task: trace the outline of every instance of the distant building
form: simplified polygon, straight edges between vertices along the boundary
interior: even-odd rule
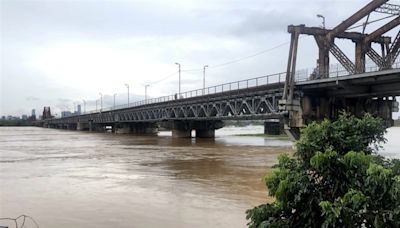
[[[81,113],[81,105],[77,105],[77,114],[80,115]]]
[[[64,117],[72,116],[71,115],[73,114],[69,111],[62,111],[61,114],[62,119]]]
[[[23,120],[27,120],[28,118],[28,116],[24,114],[24,115],[21,116],[22,121]]]
[[[52,116],[51,113],[50,107],[44,107],[42,118],[43,119],[50,119],[54,117]]]
[[[37,110],[33,109],[32,108],[31,115],[28,119],[30,121],[36,121],[36,111]]]
[[[6,120],[6,116],[2,116],[1,118],[2,120]]]

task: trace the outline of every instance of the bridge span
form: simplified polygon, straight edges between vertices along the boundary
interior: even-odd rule
[[[108,125],[117,133],[155,133],[159,127],[171,129],[174,137],[191,137],[192,130],[196,130],[196,137],[214,137],[215,130],[223,126],[222,120],[278,120],[287,134],[294,139],[300,137],[299,129],[309,122],[326,118],[335,119],[342,110],[357,115],[361,115],[367,112],[382,118],[387,126],[393,126],[392,113],[399,111],[396,96],[400,96],[400,66],[398,59],[400,52],[400,30],[394,37],[384,36],[389,31],[400,28],[400,5],[390,4],[388,0],[374,0],[332,29],[315,27],[308,27],[304,25],[288,25],[288,31],[291,36],[287,68],[286,72],[221,85],[164,97],[137,102],[128,106],[98,111],[70,117],[45,119],[37,122],[39,126],[82,130],[103,131]],[[317,66],[312,72],[301,75],[296,69],[297,61],[302,59],[298,55],[299,35],[313,36],[318,47],[318,55]],[[378,21],[368,21],[371,13],[385,15],[390,21],[369,33],[365,32],[368,24]],[[351,41],[355,47],[354,61],[347,56],[334,41],[339,39]],[[331,57],[335,58],[343,70],[332,71]],[[364,19],[362,32],[356,32],[352,29],[360,27],[354,24]],[[367,57],[375,64],[372,68],[367,66]],[[271,122],[265,122],[268,129]],[[378,51],[373,48],[377,46],[381,47]]]
[[[54,128],[99,131],[104,131],[108,126],[114,133],[134,133],[147,134],[156,133],[158,128],[162,127],[172,130],[174,137],[191,137],[192,130],[196,130],[196,137],[213,137],[215,129],[222,128],[222,120],[278,120],[282,122],[289,117],[290,110],[282,110],[280,107],[283,95],[285,72],[211,87],[182,93],[179,99],[174,96],[167,96],[134,103],[129,107],[109,109],[62,118],[47,119],[39,123],[44,126]],[[395,97],[400,95],[400,68],[343,76],[310,80],[298,79],[295,90],[295,96],[301,102],[292,109],[301,112],[301,116],[295,120],[304,124],[317,120],[325,118],[334,118],[340,111],[345,110],[360,115],[365,112],[373,113],[383,118],[389,127],[392,123],[392,113],[396,108],[397,103]]]

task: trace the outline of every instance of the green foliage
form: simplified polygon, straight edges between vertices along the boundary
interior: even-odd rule
[[[268,227],[400,227],[400,160],[387,160],[383,157],[373,154],[369,146],[373,146],[376,150],[380,143],[385,141],[384,137],[385,129],[381,120],[368,114],[361,118],[353,117],[343,113],[338,120],[334,122],[326,120],[321,123],[311,123],[302,133],[302,137],[297,144],[297,151],[294,158],[284,155],[280,156],[275,170],[269,175],[264,178],[270,194],[277,200],[273,203],[261,205],[247,211],[248,226],[252,228]]]
[[[371,154],[373,150],[368,146],[372,145],[376,151],[378,148],[378,144],[385,141],[384,135],[385,133],[385,127],[381,120],[382,119],[375,118],[371,115],[367,114],[362,118],[357,118],[344,113],[339,116],[338,121],[332,122],[326,119],[321,123],[312,123],[306,128],[302,130],[302,136],[296,145],[297,150],[296,154],[303,160],[306,166],[308,165],[311,158],[318,151],[323,152],[329,150],[336,151],[338,154],[343,155],[350,151],[362,151],[368,154]]]

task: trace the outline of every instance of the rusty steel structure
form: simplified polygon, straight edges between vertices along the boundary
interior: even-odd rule
[[[368,112],[382,118],[387,126],[393,126],[392,113],[398,111],[396,96],[400,96],[400,62],[395,62],[400,52],[400,32],[394,37],[384,36],[389,31],[400,28],[400,6],[388,3],[389,0],[374,0],[332,29],[291,25],[287,26],[291,39],[286,72],[244,80],[158,98],[148,99],[142,102],[130,103],[124,107],[118,107],[61,118],[50,118],[37,121],[37,126],[66,129],[101,131],[111,128],[114,133],[155,133],[159,127],[171,129],[174,137],[191,137],[192,130],[196,130],[196,137],[214,137],[215,129],[222,128],[222,120],[264,120],[267,128],[279,120],[280,124],[275,125],[284,127],[285,132],[293,139],[299,138],[299,129],[308,123],[326,118],[335,119],[342,110],[358,115]],[[314,37],[318,48],[318,66],[310,76],[307,72],[304,78],[300,78],[296,68],[300,35],[309,35]],[[371,33],[364,33],[372,13],[388,14],[391,20]],[[352,41],[355,45],[355,56],[353,61],[334,43],[338,38]],[[346,73],[336,72],[333,78],[330,74],[330,54],[344,67]],[[361,32],[348,31],[353,25],[364,18],[366,18]],[[376,64],[372,67],[366,67],[367,56]],[[381,50],[377,51],[373,49],[372,43],[378,44]]]
[[[365,73],[366,55],[382,70],[391,69],[393,64],[400,53],[400,30],[392,41],[392,37],[382,36],[390,30],[399,29],[400,19],[400,6],[388,3],[389,0],[373,0],[368,4],[332,29],[313,27],[307,27],[304,25],[288,25],[288,31],[291,35],[291,40],[288,58],[286,77],[286,81],[283,93],[283,98],[280,102],[281,111],[289,111],[290,116],[287,119],[286,128],[294,128],[302,127],[301,99],[295,97],[296,84],[295,79],[299,40],[300,35],[308,35],[313,36],[318,47],[318,55],[317,66],[315,74],[311,75],[311,79],[318,79],[329,78],[330,55],[331,53],[349,74],[360,74]],[[395,18],[369,34],[364,33],[366,27],[369,23],[369,18],[372,13],[378,13],[387,14]],[[355,45],[355,56],[353,62],[335,43],[335,39],[347,39],[352,41]],[[348,30],[363,18],[367,18],[364,23],[362,32],[349,32]],[[371,46],[372,42],[379,44],[381,48],[380,53]]]

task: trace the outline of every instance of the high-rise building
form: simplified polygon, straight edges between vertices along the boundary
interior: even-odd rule
[[[77,114],[80,115],[81,113],[81,105],[77,105]]]
[[[44,107],[42,118],[43,120],[52,118],[50,107]]]
[[[32,113],[31,116],[36,116],[36,113],[35,115],[36,111],[35,109],[32,109]]]

